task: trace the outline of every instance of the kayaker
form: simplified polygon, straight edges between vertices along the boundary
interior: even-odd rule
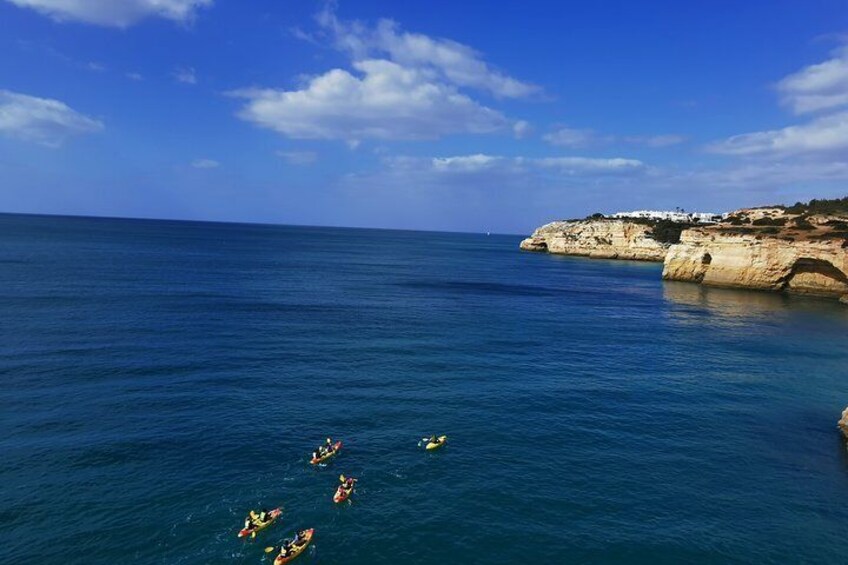
[[[292,544],[295,545],[300,545],[304,542],[306,541],[302,531],[298,531],[295,535]]]
[[[349,490],[353,488],[356,481],[356,479],[352,478],[346,478],[346,479],[342,481],[342,486],[345,490]]]
[[[253,527],[253,523],[250,517],[249,517],[245,520],[244,529],[247,530],[251,530]]]
[[[325,442],[325,446],[326,446],[328,450],[331,450],[333,446],[333,443],[331,438],[329,437],[327,437]]]
[[[280,551],[280,556],[285,558],[289,556],[291,552],[291,548],[290,546],[291,542],[288,540],[284,540],[284,541],[281,546]]]
[[[439,444],[441,443],[440,438],[434,435],[429,439],[429,443],[438,445]]]

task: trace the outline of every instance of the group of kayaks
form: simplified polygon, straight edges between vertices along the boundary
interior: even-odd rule
[[[313,539],[315,530],[311,528],[297,532],[293,540],[286,540],[279,546],[279,553],[274,560],[274,565],[283,565],[293,560],[305,551]],[[269,527],[282,516],[282,508],[277,508],[259,513],[251,510],[243,528],[238,533],[239,538],[254,539],[258,533]],[[332,442],[331,438],[327,438],[326,443],[314,451],[310,460],[311,465],[322,465],[337,455],[343,446],[341,441]],[[340,483],[333,496],[334,503],[339,504],[348,500],[354,492],[358,479],[343,475],[339,477]],[[421,442],[428,452],[442,447],[447,441],[447,436],[433,436],[426,438],[422,438]],[[265,548],[265,553],[272,553],[278,549],[274,546]]]

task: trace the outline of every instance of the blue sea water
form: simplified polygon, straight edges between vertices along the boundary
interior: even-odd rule
[[[848,452],[834,425],[848,399],[848,309],[827,301],[662,282],[657,264],[589,260],[518,252],[518,237],[414,232],[0,215],[0,563],[267,563],[263,549],[300,528],[315,527],[315,543],[296,563],[838,563],[848,557]],[[251,542],[236,540],[236,533],[250,508],[284,506],[284,518]],[[325,468],[308,465],[309,451],[328,435],[344,440],[344,450]],[[335,506],[331,499],[340,472],[361,478],[351,503]],[[429,454],[417,446],[421,436],[448,433],[447,447]]]

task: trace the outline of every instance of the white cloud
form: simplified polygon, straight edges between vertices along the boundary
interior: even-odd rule
[[[836,108],[848,105],[848,44],[832,51],[832,58],[824,62],[808,66],[786,77],[779,82],[777,87],[782,97],[783,102],[791,107],[795,113],[801,114]]]
[[[848,160],[821,162],[800,159],[793,159],[788,161],[766,161],[760,160],[748,161],[726,168],[699,170],[684,172],[669,172],[665,179],[668,185],[673,186],[704,187],[708,189],[714,187],[733,189],[739,191],[769,189],[774,190],[789,186],[801,186],[812,195],[816,193],[815,186],[821,186],[830,183],[837,183],[842,187],[848,179]]]
[[[482,170],[490,167],[504,160],[503,158],[481,154],[474,154],[474,155],[437,158],[431,159],[432,167],[435,171],[446,172],[473,172]]]
[[[522,139],[532,134],[533,130],[532,125],[528,122],[524,120],[517,120],[513,125],[513,133],[516,139]]]
[[[581,147],[585,147],[597,143],[609,141],[609,138],[599,137],[593,130],[562,127],[546,135],[542,138],[554,145],[574,148]]]
[[[642,172],[646,169],[643,162],[634,159],[616,158],[557,157],[536,159],[534,162],[544,167],[553,168],[570,175],[591,174],[629,174]]]
[[[218,161],[212,159],[206,158],[199,158],[194,160],[191,164],[192,168],[203,169],[208,169],[217,168],[221,165]]]
[[[479,173],[489,171],[521,173],[553,171],[555,174],[570,177],[576,176],[595,177],[614,175],[628,175],[643,174],[647,169],[646,165],[640,160],[621,158],[594,158],[574,156],[565,156],[540,158],[495,156],[484,154],[429,158],[393,157],[383,160],[390,168],[412,170],[427,170],[437,173]]]
[[[620,136],[600,134],[590,129],[579,129],[562,127],[542,137],[553,145],[576,148],[600,145],[607,145],[619,142],[656,148],[666,147],[681,143],[686,139],[682,136],[673,134],[634,136]]]
[[[75,111],[61,101],[36,97],[0,89],[0,133],[10,137],[38,143],[52,147],[58,147],[68,136],[92,133],[102,130],[104,126],[101,122]]]
[[[318,157],[317,153],[309,151],[277,151],[276,154],[290,164],[295,165],[310,165],[316,162]]]
[[[396,22],[386,19],[381,20],[372,28],[360,22],[343,22],[336,17],[331,4],[317,16],[320,25],[332,34],[332,38],[337,47],[350,53],[354,60],[385,57],[407,68],[420,68],[436,71],[442,79],[455,85],[487,91],[498,97],[511,98],[525,97],[540,91],[539,87],[511,77],[493,68],[484,61],[480,53],[468,46],[447,39],[433,38],[423,34],[404,32]]]
[[[641,136],[630,136],[624,137],[624,141],[632,144],[643,145],[653,148],[659,148],[671,146],[682,143],[687,139],[683,136],[674,134],[662,134],[664,135]]]
[[[848,111],[823,116],[801,125],[790,126],[780,129],[742,134],[708,146],[708,150],[717,153],[732,155],[760,155],[767,156],[812,155],[826,156],[848,150]]]
[[[211,6],[214,0],[6,0],[20,7],[33,9],[58,21],[77,21],[104,26],[125,28],[147,17],[159,17],[179,22],[189,22],[194,18],[198,9]]]
[[[339,139],[354,143],[366,139],[433,139],[447,134],[466,133],[489,133],[506,128],[510,123],[501,113],[481,105],[425,70],[408,68],[387,60],[365,60],[352,63],[360,77],[342,69],[334,69],[312,79],[300,90],[244,89],[234,91],[229,94],[249,100],[237,115],[243,119],[297,139]]]
[[[193,85],[197,83],[197,78],[196,73],[194,68],[188,67],[182,67],[177,69],[173,72],[173,76],[175,80],[181,83]]]
[[[467,93],[467,89],[483,90],[499,97],[524,97],[538,90],[535,86],[517,80],[489,66],[475,50],[456,42],[401,31],[396,23],[384,19],[373,27],[357,22],[342,22],[335,16],[333,3],[318,15],[320,29],[313,35],[296,28],[291,33],[309,42],[330,41],[338,49],[351,57],[351,69],[335,68],[317,76],[302,78],[298,89],[244,88],[231,91],[230,95],[248,100],[236,115],[245,120],[295,139],[329,139],[345,141],[352,149],[364,140],[415,140],[434,139],[453,134],[484,134],[512,130],[517,138],[529,133],[528,122],[508,120],[502,113],[475,100]]]

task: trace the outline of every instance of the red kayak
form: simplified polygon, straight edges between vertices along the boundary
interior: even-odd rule
[[[353,491],[355,487],[346,488],[344,484],[343,484],[338,487],[335,493],[333,499],[335,503],[339,503],[343,502],[349,498]]]
[[[328,460],[336,455],[340,450],[342,446],[342,442],[338,441],[332,446],[333,448],[331,452],[324,455],[318,458],[312,458],[310,463],[314,465],[322,463]]]

